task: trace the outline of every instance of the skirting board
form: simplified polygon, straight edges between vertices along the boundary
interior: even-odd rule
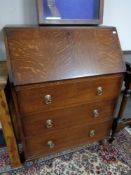
[[[123,54],[126,55],[131,55],[131,50],[127,50],[123,51]]]

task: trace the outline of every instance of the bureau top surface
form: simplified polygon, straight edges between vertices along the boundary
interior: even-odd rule
[[[120,46],[117,33],[115,28],[111,27],[46,27],[9,27],[4,29],[6,45],[8,56],[8,65],[10,81],[15,85],[20,85],[53,81],[77,78],[108,74],[124,72],[123,60]]]

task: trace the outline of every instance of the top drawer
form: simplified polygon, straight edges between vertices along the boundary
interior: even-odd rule
[[[72,106],[76,104],[86,103],[101,100],[107,100],[116,98],[119,94],[120,93],[120,89],[123,77],[122,75],[115,75],[111,76],[105,76],[89,78],[70,80],[55,82],[40,84],[30,85],[28,86],[16,87],[16,91],[19,108],[19,111],[24,114],[29,113],[52,110],[58,108],[62,108]]]

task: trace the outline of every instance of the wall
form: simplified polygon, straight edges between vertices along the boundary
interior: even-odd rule
[[[6,25],[17,24],[15,25],[24,24],[37,24],[37,20],[36,5],[36,0],[0,0],[0,59],[1,61],[4,57],[5,59],[5,51],[3,41],[2,31],[1,31],[4,26]]]
[[[104,14],[104,18],[103,23],[105,25],[116,26],[119,34],[121,45],[123,50],[131,50],[131,35],[130,37],[131,29],[131,0],[105,0]]]
[[[131,50],[131,39],[129,39],[129,34],[131,30],[131,22],[128,21],[130,20],[131,21],[131,12],[130,14],[131,8],[131,0],[125,0],[127,1],[121,0],[105,0],[104,20],[103,24],[106,25],[112,25],[117,27],[120,38],[121,43],[123,51],[124,50]],[[0,30],[6,25],[13,24],[37,24],[36,1],[35,3],[35,0],[0,0]],[[5,59],[5,51],[3,41],[2,32],[0,31],[0,59],[1,61],[4,57]]]

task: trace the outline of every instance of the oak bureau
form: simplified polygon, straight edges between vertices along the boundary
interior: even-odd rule
[[[14,106],[15,115],[12,115],[12,119],[16,136],[21,140],[24,147],[24,153],[26,159],[42,155],[46,155],[83,144],[100,140],[108,136],[111,130],[114,116],[114,112],[118,97],[120,93],[125,68],[123,64],[122,54],[116,29],[113,27],[70,27],[59,26],[37,27],[6,27],[4,30],[8,60],[9,79],[11,88],[11,93]]]

